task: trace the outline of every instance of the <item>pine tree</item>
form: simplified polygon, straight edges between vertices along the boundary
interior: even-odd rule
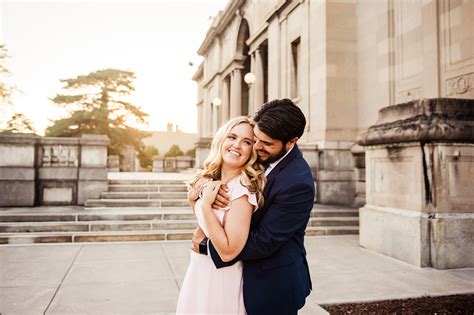
[[[127,102],[124,98],[134,91],[133,83],[135,76],[133,72],[111,69],[105,69],[78,76],[74,78],[61,80],[65,85],[63,89],[71,93],[65,94],[58,94],[51,100],[59,106],[65,108],[69,111],[69,116],[53,121],[52,125],[46,129],[46,136],[55,136],[78,137],[85,133],[104,134],[110,138],[109,154],[119,154],[128,145],[133,146],[138,153],[144,148],[142,139],[150,134],[127,125],[132,121],[140,123],[146,123],[147,114],[134,104]]]

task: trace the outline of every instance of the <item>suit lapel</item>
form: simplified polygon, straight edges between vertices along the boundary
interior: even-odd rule
[[[267,181],[264,190],[264,206],[260,209],[254,212],[252,221],[254,221],[261,217],[267,208],[274,196],[271,194],[272,188],[280,172],[292,161],[296,158],[302,155],[297,145],[295,145],[289,154],[281,161],[274,168],[267,177]]]

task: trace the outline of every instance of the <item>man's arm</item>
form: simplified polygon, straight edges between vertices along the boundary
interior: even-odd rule
[[[217,268],[225,267],[234,263],[238,260],[254,260],[269,257],[291,238],[296,231],[306,227],[312,207],[314,203],[314,187],[305,183],[300,183],[280,192],[275,198],[270,206],[266,211],[262,220],[257,228],[250,232],[249,237],[242,252],[235,260],[228,263],[222,261],[213,247],[211,242],[209,242],[209,249],[212,258]]]

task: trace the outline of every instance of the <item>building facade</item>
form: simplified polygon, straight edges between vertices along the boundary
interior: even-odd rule
[[[303,111],[307,119],[306,131],[299,144],[314,173],[317,184],[317,198],[320,203],[334,204],[361,205],[365,204],[365,179],[364,150],[356,144],[356,138],[377,121],[379,110],[385,107],[426,98],[474,98],[474,1],[451,0],[230,0],[225,9],[217,14],[198,51],[205,59],[193,77],[198,84],[198,135],[197,166],[201,165],[208,152],[210,140],[219,126],[230,118],[241,115],[252,115],[264,102],[277,98],[291,98]]]

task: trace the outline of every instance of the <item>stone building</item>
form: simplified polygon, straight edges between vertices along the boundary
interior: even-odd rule
[[[224,10],[217,14],[197,52],[205,58],[193,78],[198,84],[198,141],[197,164],[202,162],[207,153],[209,143],[218,126],[232,117],[251,114],[266,101],[278,98],[291,98],[302,110],[307,118],[306,131],[299,144],[314,173],[319,203],[365,206],[360,211],[361,245],[416,265],[444,268],[474,267],[474,145],[474,0],[230,0]]]
[[[317,1],[247,0],[230,0],[224,10],[217,14],[198,51],[205,59],[193,77],[198,84],[198,142],[197,165],[206,157],[209,141],[219,125],[231,118],[240,115],[250,115],[267,100],[288,97],[301,107],[307,118],[306,132],[299,143],[312,167],[318,184],[318,199],[320,203],[359,205],[364,203],[364,170],[357,168],[356,153],[360,151],[354,146],[357,135],[364,131],[377,120],[378,111],[384,107],[422,98],[453,97],[474,98],[474,1],[448,0],[321,0]],[[249,85],[243,78],[250,72],[255,76],[255,82]]]

